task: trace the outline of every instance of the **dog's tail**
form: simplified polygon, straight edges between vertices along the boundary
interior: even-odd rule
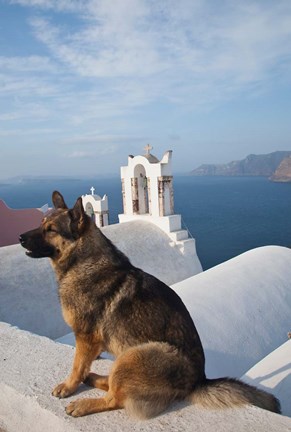
[[[195,391],[187,398],[191,403],[199,405],[206,408],[224,408],[250,404],[277,413],[281,413],[280,404],[279,400],[269,393],[236,379],[230,378],[219,378],[217,379],[208,379],[201,385],[195,389]]]

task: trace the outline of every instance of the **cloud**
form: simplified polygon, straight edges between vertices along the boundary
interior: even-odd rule
[[[100,135],[92,133],[93,134],[88,134],[72,136],[66,139],[62,140],[61,147],[68,146],[74,150],[66,154],[66,157],[73,158],[93,158],[103,156],[111,155],[118,152],[124,145],[128,146],[133,143],[138,144],[143,144],[145,141],[145,137],[136,136],[132,135],[120,135],[100,134]]]
[[[89,151],[87,151],[83,149],[75,150],[65,156],[65,157],[73,159],[88,159],[97,158],[101,156],[106,156],[111,155],[115,153],[118,147],[115,145],[107,145],[104,147],[102,147],[97,150],[96,149]]]
[[[181,111],[208,110],[238,96],[256,95],[266,91],[281,80],[290,81],[291,57],[291,3],[286,0],[271,1],[247,0],[243,2],[204,0],[181,0],[177,2],[162,0],[155,2],[148,0],[124,0],[116,2],[105,0],[14,0],[10,2],[26,8],[29,16],[29,23],[37,48],[34,55],[5,57],[0,57],[1,82],[0,91],[2,111],[0,118],[7,128],[15,128],[15,120],[42,121],[44,129],[62,129],[64,136],[74,135],[77,131],[84,136],[88,133],[110,136],[112,127],[117,135],[127,134],[129,126],[135,134],[135,118],[141,124],[146,122],[146,116],[158,111],[178,107]],[[41,46],[45,55],[39,55]],[[79,151],[86,153],[84,149],[75,149]]]
[[[26,137],[33,138],[34,142],[36,138],[39,141],[39,137],[51,135],[61,131],[51,128],[34,128],[24,129],[16,128],[18,129],[13,128],[15,129],[5,130],[0,130],[0,138],[2,137],[6,138],[11,137]],[[17,144],[18,146],[22,144],[18,141]]]
[[[159,57],[152,43],[144,32],[137,31],[133,25],[122,31],[118,23],[109,19],[108,17],[101,18],[106,24],[99,26],[96,21],[85,21],[87,25],[80,31],[69,35],[51,22],[45,19],[37,17],[31,20],[31,24],[33,28],[35,36],[49,48],[54,57],[73,72],[83,77],[107,78],[137,76],[148,76],[159,72],[164,69]],[[108,18],[109,22],[105,21]]]
[[[50,58],[42,56],[30,55],[32,56],[19,57],[21,56],[15,57],[8,57],[0,56],[0,70],[17,72],[18,73],[35,72],[42,73],[40,72],[51,73],[56,73],[57,71]]]
[[[9,112],[7,109],[4,113],[0,113],[0,122],[13,122],[17,120],[24,119],[29,119],[33,118],[34,122],[46,119],[50,116],[50,112],[47,110],[42,106],[35,104],[37,105],[31,105],[27,104],[25,110],[23,110],[23,107],[19,107],[19,108]]]
[[[212,97],[215,102],[254,84],[267,82],[271,75],[282,72],[282,63],[290,65],[290,56],[291,16],[290,3],[285,1],[271,2],[248,1],[234,4],[230,1],[224,1],[218,10],[212,1],[196,2],[184,0],[178,3],[166,1],[156,2],[137,0],[125,0],[121,2],[110,2],[103,0],[83,2],[64,1],[58,7],[54,1],[23,1],[22,4],[75,11],[82,5],[83,11],[78,28],[72,31],[65,25],[61,26],[52,19],[38,16],[30,21],[35,35],[50,51],[53,58],[77,76],[100,79],[109,88],[115,85],[120,89],[120,85],[125,79],[127,87],[139,94],[139,102],[147,103],[161,98],[174,103],[192,100],[192,104],[206,103]]]
[[[77,150],[67,155],[68,158],[78,158],[76,159],[83,158],[90,158],[94,155],[92,154],[94,153],[88,152],[83,151]]]
[[[86,6],[88,0],[30,0],[10,0],[10,4],[16,4],[27,7],[31,7],[44,10],[50,10],[66,12],[74,12],[76,13],[82,11]]]
[[[0,80],[1,78],[0,94],[4,95],[9,93],[18,95],[22,94],[45,95],[55,93],[56,84],[55,83],[56,75],[60,76],[60,70],[49,58],[37,56],[19,57],[8,57],[0,56]]]

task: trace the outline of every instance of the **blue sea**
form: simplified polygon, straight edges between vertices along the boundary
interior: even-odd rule
[[[174,187],[175,212],[182,215],[183,226],[188,229],[196,241],[197,253],[205,270],[242,253],[253,248],[270,244],[291,247],[291,184],[270,182],[268,179],[260,177],[208,177],[174,176]],[[115,178],[78,179],[72,180],[65,179],[33,180],[24,180],[17,182],[0,184],[0,196],[10,208],[40,207],[47,203],[51,206],[51,192],[56,189],[62,192],[69,206],[73,205],[76,198],[83,194],[90,193],[91,186],[95,187],[95,193],[102,196],[106,193],[109,199],[110,223],[118,223],[117,214],[122,213],[121,178]]]

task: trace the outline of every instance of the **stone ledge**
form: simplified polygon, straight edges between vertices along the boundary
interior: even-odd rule
[[[0,323],[0,381],[1,385],[0,400],[0,428],[8,432],[20,431],[25,432],[50,432],[121,431],[137,431],[141,432],[166,431],[192,431],[195,425],[195,432],[226,432],[255,430],[264,432],[291,431],[291,422],[289,418],[270,413],[254,407],[239,409],[215,410],[206,410],[182,403],[176,404],[163,414],[153,419],[146,421],[139,421],[131,418],[122,410],[74,419],[66,415],[64,409],[70,400],[85,397],[91,397],[102,394],[102,392],[82,385],[76,395],[64,400],[60,400],[51,396],[51,391],[54,386],[65,378],[71,367],[74,351],[72,347],[59,344],[45,337],[38,336],[25,331],[20,330],[5,323]],[[106,374],[110,368],[112,361],[102,359],[95,362],[92,369],[102,374]]]

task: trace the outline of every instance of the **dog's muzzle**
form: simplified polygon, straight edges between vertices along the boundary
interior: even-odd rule
[[[25,247],[26,241],[25,236],[24,238],[24,234],[21,234],[19,237],[19,241],[21,245],[21,246]]]

